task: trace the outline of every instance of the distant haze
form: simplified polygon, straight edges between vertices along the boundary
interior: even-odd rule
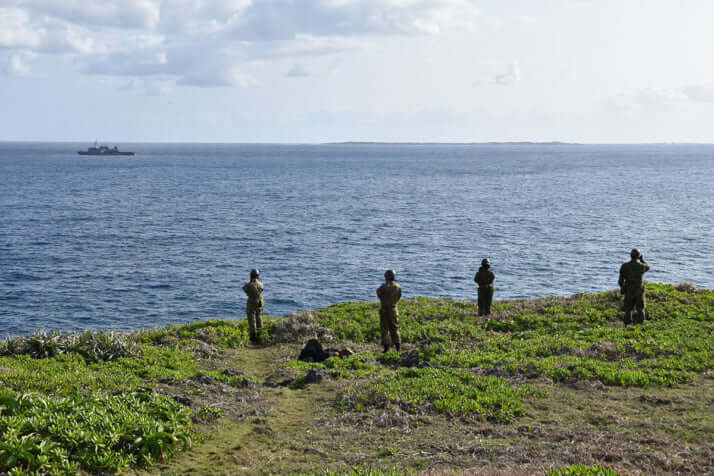
[[[481,141],[661,142],[714,142],[714,63],[712,59],[714,4],[711,0],[520,0],[1,0],[0,5],[0,140],[87,141],[311,142],[354,141],[476,142]]]

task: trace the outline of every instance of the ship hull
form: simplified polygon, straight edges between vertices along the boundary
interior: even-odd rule
[[[85,151],[78,151],[79,156],[80,155],[102,156],[132,156],[136,154],[133,152],[122,152],[100,153],[93,153]]]

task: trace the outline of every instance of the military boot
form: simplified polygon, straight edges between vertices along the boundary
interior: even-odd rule
[[[386,344],[385,343],[383,352],[385,353],[389,351],[390,349],[390,345]]]
[[[632,323],[631,316],[631,312],[625,312],[624,319],[624,323],[626,326],[631,324]]]

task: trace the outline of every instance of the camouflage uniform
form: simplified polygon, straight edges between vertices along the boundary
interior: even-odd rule
[[[625,263],[621,266],[619,276],[619,284],[624,295],[624,321],[626,325],[631,323],[631,313],[634,308],[636,311],[636,316],[635,323],[643,323],[646,311],[645,290],[643,279],[643,275],[651,268],[642,258],[638,258]]]
[[[478,316],[490,315],[494,289],[493,283],[495,279],[495,274],[487,267],[481,266],[475,276],[474,280],[478,285]]]
[[[264,285],[257,279],[253,279],[242,287],[248,297],[246,306],[250,332],[250,339],[253,343],[257,341],[257,331],[262,328],[262,314],[264,303],[262,296]]]
[[[401,342],[399,330],[399,324],[397,304],[400,299],[402,294],[402,290],[400,285],[392,281],[388,281],[380,286],[377,290],[377,295],[381,302],[380,313],[380,319],[381,341],[386,350],[389,345],[389,335],[391,335],[391,342],[398,350]]]

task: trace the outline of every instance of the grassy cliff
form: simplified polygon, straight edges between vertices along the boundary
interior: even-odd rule
[[[130,333],[39,334],[0,343],[0,474],[59,474],[127,472],[131,474],[397,474],[469,471],[473,474],[597,474],[714,473],[714,291],[648,283],[649,319],[639,327],[624,327],[620,320],[620,298],[615,292],[495,303],[489,318],[476,317],[475,303],[425,298],[406,299],[400,305],[403,352],[380,353],[377,303],[346,303],[277,320],[270,318],[262,334],[263,346],[248,345],[246,322],[219,320]],[[350,347],[356,354],[315,364],[295,360],[306,339],[316,336],[328,347]]]

